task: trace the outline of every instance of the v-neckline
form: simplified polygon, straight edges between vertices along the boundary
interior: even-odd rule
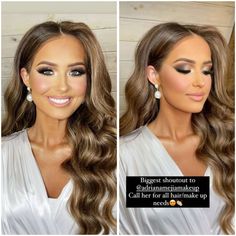
[[[144,127],[143,125],[143,130],[145,131],[146,129],[146,133],[151,137],[152,137],[153,140],[158,143],[162,150],[166,155],[169,160],[175,168],[178,171],[181,176],[186,177],[188,176],[186,174],[185,176],[180,168],[168,152],[162,143],[158,138],[147,126],[146,124]],[[209,166],[207,166],[206,171],[205,169],[204,175],[199,176],[199,177],[203,177],[208,176],[209,172]]]
[[[65,184],[58,197],[56,198],[52,198],[48,196],[47,191],[43,178],[41,174],[40,169],[36,161],[35,157],[33,153],[31,144],[29,140],[28,133],[27,129],[25,129],[25,137],[29,152],[30,157],[29,158],[29,162],[30,160],[35,170],[36,175],[37,173],[38,180],[39,180],[42,192],[45,198],[47,198],[48,202],[49,202],[50,199],[53,199],[55,201],[59,201],[63,196],[66,191],[70,186],[72,183],[72,179],[71,179]]]
[[[170,155],[164,146],[161,142],[149,128],[146,125],[142,127],[142,132],[152,140],[153,140],[154,144],[158,144],[158,145],[161,149],[167,159],[166,161],[169,163],[174,170],[174,172],[178,173],[179,176],[186,177],[181,170],[177,164]],[[189,227],[193,228],[195,227],[195,223],[190,218],[186,217],[185,218],[186,214],[189,214],[202,217],[206,223],[206,225],[205,225],[208,229],[209,233],[210,231],[210,227],[208,219],[206,216],[205,211],[206,208],[194,208],[194,211],[192,210],[193,208],[176,208],[181,212],[182,212],[184,218],[189,226]],[[209,166],[208,166],[203,176],[201,177],[205,177],[205,176],[209,177],[211,176],[211,171]],[[212,179],[210,178],[210,187],[212,187]]]

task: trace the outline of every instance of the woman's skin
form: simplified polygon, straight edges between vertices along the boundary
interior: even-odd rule
[[[148,125],[148,127],[160,140],[166,149],[181,171],[186,176],[203,176],[207,167],[202,161],[197,158],[196,154],[196,150],[200,142],[200,138],[194,134],[191,122],[192,113],[197,113],[201,111],[208,96],[211,88],[211,75],[212,65],[210,48],[204,39],[194,34],[193,36],[187,37],[177,43],[164,61],[158,73],[152,66],[148,66],[147,73],[149,81],[153,84],[158,84],[162,95],[160,102],[160,110],[158,115],[155,120]]]
[[[33,153],[41,173],[47,193],[49,198],[58,198],[62,190],[70,178],[68,174],[60,165],[71,156],[71,148],[66,137],[66,128],[67,120],[84,101],[86,92],[87,81],[85,63],[84,65],[85,55],[83,47],[77,38],[68,35],[64,35],[49,40],[42,46],[36,54],[33,60],[32,66],[28,72],[25,68],[21,68],[21,76],[25,85],[31,88],[33,100],[36,106],[36,121],[34,125],[28,129],[28,135]]]

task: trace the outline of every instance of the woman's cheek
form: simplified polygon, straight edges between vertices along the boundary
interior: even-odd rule
[[[36,91],[35,92],[37,91],[39,93],[44,93],[48,91],[51,88],[52,84],[51,86],[51,81],[47,79],[38,77],[34,77],[36,78],[33,78],[32,83],[32,90]]]
[[[173,92],[186,92],[186,90],[189,86],[189,82],[187,78],[183,78],[183,76],[175,73],[167,73],[164,79],[163,84],[166,89]]]
[[[80,79],[72,81],[71,83],[71,87],[73,91],[74,90],[76,94],[81,95],[86,93],[87,85],[87,79],[85,78],[80,78]]]

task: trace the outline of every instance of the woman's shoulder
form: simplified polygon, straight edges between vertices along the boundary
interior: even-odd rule
[[[2,177],[3,175],[5,179],[12,179],[18,170],[22,168],[22,162],[25,157],[26,149],[26,145],[25,145],[27,138],[26,133],[27,135],[26,130],[21,130],[23,131],[16,132],[10,135],[2,137],[1,148],[1,155],[2,173]],[[20,178],[20,174],[17,174],[18,178]]]
[[[1,145],[2,151],[3,151],[9,148],[14,149],[18,148],[22,148],[21,142],[25,139],[26,132],[25,128],[24,130],[19,131],[6,136],[3,136],[1,140]]]
[[[141,135],[143,131],[145,128],[145,126],[142,126],[137,129],[125,135],[120,138],[120,146],[123,146],[129,144],[135,143],[139,141],[141,137]]]
[[[120,155],[121,159],[122,157],[126,159],[128,155],[129,156],[132,156],[136,158],[143,156],[144,153],[149,153],[149,139],[148,134],[146,130],[147,128],[146,126],[142,126],[137,129],[126,135],[121,137],[120,140],[119,151],[120,149]]]

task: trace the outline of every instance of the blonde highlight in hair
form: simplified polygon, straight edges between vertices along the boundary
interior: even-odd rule
[[[195,34],[203,38],[208,44],[210,48],[212,56],[213,68],[212,88],[202,111],[192,115],[192,124],[194,131],[200,138],[200,143],[196,152],[197,156],[202,157],[206,164],[210,166],[213,172],[213,185],[214,189],[224,200],[226,204],[219,217],[219,223],[224,233],[229,234],[233,234],[234,230],[232,225],[234,212],[234,122],[233,111],[234,107],[233,100],[228,96],[224,80],[227,75],[228,58],[227,53],[227,44],[222,36],[215,27],[209,26],[183,25],[172,23],[166,23],[158,25],[149,30],[138,45],[135,55],[135,68],[133,73],[127,83],[125,89],[127,107],[126,111],[120,120],[120,134],[124,135],[136,129],[153,121],[158,114],[160,104],[154,97],[154,87],[148,81],[146,73],[146,69],[148,65],[153,65],[158,72],[163,61],[177,42],[186,37],[189,37]]]
[[[116,225],[116,221],[113,216],[112,211],[116,201],[116,178],[114,172],[116,168],[116,122],[115,105],[114,100],[111,95],[111,80],[105,65],[104,58],[100,45],[92,32],[86,24],[63,21],[59,23],[50,21],[32,27],[23,37],[17,49],[14,61],[14,69],[12,79],[5,93],[5,97],[6,114],[2,124],[2,135],[5,136],[32,126],[36,118],[36,111],[34,103],[26,102],[27,90],[20,76],[20,69],[24,67],[29,70],[33,61],[34,56],[42,45],[50,39],[64,35],[71,35],[77,38],[83,46],[86,54],[85,62],[87,77],[87,88],[85,102],[72,114],[67,123],[67,136],[69,141],[73,148],[71,158],[67,160],[63,163],[63,167],[68,171],[73,181],[73,190],[68,203],[68,209],[78,225],[80,234],[97,234],[99,233],[108,234],[112,228],[115,232]]]

